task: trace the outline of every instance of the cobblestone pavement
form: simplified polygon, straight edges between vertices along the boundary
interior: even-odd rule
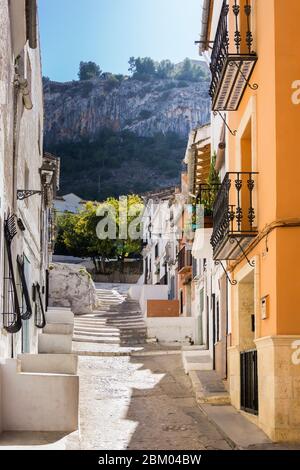
[[[139,450],[163,450],[167,449],[176,450],[230,449],[229,444],[208,420],[198,407],[193,395],[189,378],[183,372],[180,355],[162,356],[134,357],[130,356],[108,357],[95,357],[83,356],[79,358],[80,388],[80,401],[81,449],[114,450],[132,449]]]

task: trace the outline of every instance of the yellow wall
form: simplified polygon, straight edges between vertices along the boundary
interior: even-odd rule
[[[239,130],[237,138],[228,134],[229,144],[229,171],[238,171],[243,150],[242,131],[247,115],[252,117],[252,167],[247,171],[259,171],[257,196],[258,226],[260,232],[268,225],[282,219],[300,218],[300,157],[297,150],[300,133],[300,105],[296,106],[292,103],[292,83],[296,80],[300,80],[300,55],[299,36],[300,0],[292,0],[287,2],[280,0],[255,0],[255,26],[254,31],[258,60],[250,83],[257,83],[260,88],[256,91],[247,89],[237,112],[228,114],[230,128]],[[259,267],[257,294],[257,335],[261,337],[279,334],[300,334],[300,228],[278,228],[273,231],[256,246],[249,255],[250,259],[257,256]],[[265,321],[260,319],[260,298],[269,295],[269,318]],[[238,276],[239,272],[245,263],[241,262],[235,269],[234,276]],[[235,316],[233,302],[233,324]]]

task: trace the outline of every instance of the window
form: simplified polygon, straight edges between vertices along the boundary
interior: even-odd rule
[[[183,297],[183,292],[181,289],[180,294],[180,314],[183,314],[183,304],[184,306]]]

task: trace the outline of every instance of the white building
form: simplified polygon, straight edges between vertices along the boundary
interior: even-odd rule
[[[66,361],[63,355],[48,356],[48,352],[63,352],[62,345],[72,340],[72,312],[66,313],[60,322],[50,328],[51,316],[47,310],[49,262],[52,254],[53,232],[52,201],[59,183],[59,159],[52,155],[43,153],[43,90],[36,0],[0,0],[0,55],[1,59],[0,74],[0,431],[55,431],[74,430],[77,426],[77,412],[78,378],[75,371],[76,360],[69,353]],[[61,334],[61,321],[67,324],[68,335]],[[48,390],[53,392],[50,400]]]
[[[78,196],[73,193],[72,193],[62,196],[56,196],[55,200],[54,201],[54,209],[57,214],[62,214],[66,212],[72,213],[75,214],[81,211],[84,207],[84,205],[85,201],[83,200]]]

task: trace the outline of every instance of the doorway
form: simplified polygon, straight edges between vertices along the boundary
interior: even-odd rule
[[[241,280],[238,285],[238,298],[239,338],[240,360],[240,373],[241,385],[240,389],[241,405],[241,409],[249,413],[258,415],[258,378],[257,353],[254,341],[256,325],[255,322],[255,297],[254,274],[253,270]]]

